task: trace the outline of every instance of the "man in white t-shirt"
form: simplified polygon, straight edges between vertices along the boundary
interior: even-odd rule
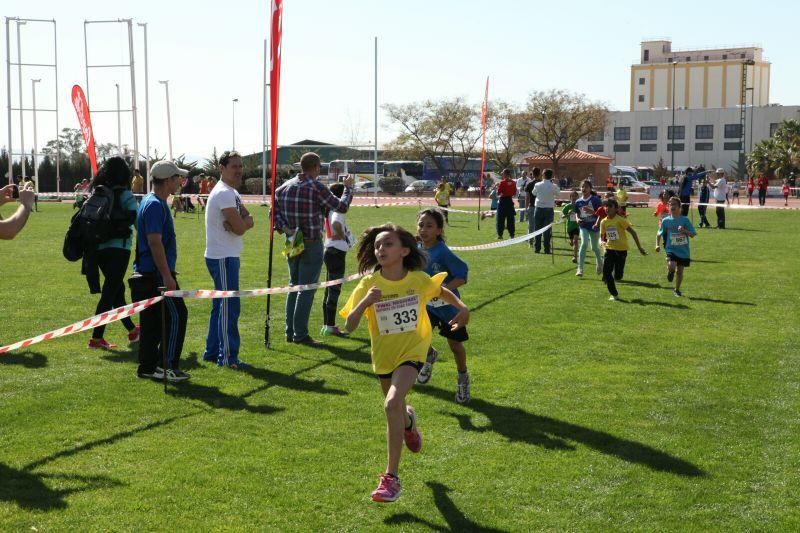
[[[545,169],[543,180],[535,185],[533,192],[536,198],[535,202],[534,219],[534,231],[547,226],[553,222],[554,216],[555,201],[560,189],[553,181],[553,173],[552,169]],[[544,241],[544,254],[551,254],[551,245],[552,229],[548,229],[543,235],[537,235],[534,240],[534,249],[535,253],[540,253],[542,245],[542,241]]]
[[[716,180],[712,186],[714,191],[713,194],[717,205],[716,209],[717,225],[718,229],[725,229],[725,203],[727,202],[728,186],[724,169],[718,168],[716,171]]]
[[[240,255],[242,250],[244,233],[253,227],[253,218],[245,207],[236,188],[241,184],[243,166],[240,154],[234,151],[225,151],[220,158],[220,180],[213,188],[207,200],[205,213],[206,239],[205,260],[216,290],[239,290]],[[238,370],[244,369],[248,366],[238,359],[240,341],[238,322],[240,307],[239,298],[213,299],[212,308],[203,359]]]

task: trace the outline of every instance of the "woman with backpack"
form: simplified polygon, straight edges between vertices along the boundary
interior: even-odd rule
[[[108,219],[111,227],[108,231],[110,238],[97,244],[94,254],[97,264],[104,277],[100,298],[96,310],[96,315],[125,305],[125,288],[124,281],[130,259],[132,245],[134,241],[132,226],[135,222],[138,204],[130,188],[131,176],[129,167],[122,157],[111,157],[105,161],[92,182],[90,190],[94,194],[98,194],[101,187],[103,193],[111,192],[114,196]],[[88,347],[94,349],[113,349],[117,346],[104,340],[105,326],[99,326],[94,329],[92,337],[89,341]],[[139,341],[139,329],[129,317],[122,319],[122,323],[128,331],[128,339],[131,344]]]

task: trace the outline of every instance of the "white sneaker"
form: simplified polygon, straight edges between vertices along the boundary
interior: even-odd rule
[[[420,384],[424,384],[428,383],[432,375],[433,365],[438,358],[438,351],[431,346],[428,351],[426,361],[421,369],[418,374],[417,381]]]
[[[471,394],[470,387],[471,383],[470,378],[468,373],[463,377],[459,376],[457,385],[457,389],[455,399],[457,403],[462,404],[469,402],[471,398]]]
[[[600,259],[597,263],[596,270],[597,274],[602,274],[603,270],[603,259]]]
[[[578,268],[575,275],[579,277],[583,276],[583,270],[582,268]]]

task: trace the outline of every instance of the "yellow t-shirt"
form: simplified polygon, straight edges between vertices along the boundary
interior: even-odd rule
[[[449,202],[449,194],[443,189],[436,189],[434,193],[434,199],[439,206],[447,206]]]
[[[624,218],[618,214],[611,218],[605,217],[600,224],[600,229],[601,237],[605,240],[607,249],[619,251],[628,251],[627,230],[632,225]]]
[[[362,278],[339,314],[346,318],[372,287],[378,287],[382,293],[381,301],[369,307],[364,313],[367,318],[372,347],[371,354],[373,370],[376,374],[387,374],[392,372],[402,363],[408,361],[424,362],[432,339],[432,329],[426,309],[427,302],[441,294],[441,286],[448,273],[443,272],[431,277],[421,271],[409,271],[403,280],[396,281],[386,280],[379,271]]]

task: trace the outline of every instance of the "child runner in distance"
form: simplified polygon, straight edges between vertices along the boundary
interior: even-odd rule
[[[572,188],[569,198],[569,203],[563,206],[561,219],[567,219],[566,229],[568,234],[570,245],[572,249],[572,262],[577,264],[577,256],[579,241],[579,235],[578,216],[575,207],[575,203],[578,198],[578,194],[576,190]]]
[[[585,179],[581,187],[581,197],[575,202],[575,206],[579,219],[580,241],[580,245],[578,257],[578,268],[575,276],[583,276],[583,268],[587,249],[590,243],[595,255],[598,275],[602,273],[602,264],[603,260],[600,252],[599,241],[599,233],[598,229],[595,225],[598,219],[595,211],[601,207],[601,199],[593,193],[593,187],[591,181]]]
[[[606,250],[603,263],[603,278],[611,295],[609,299],[613,301],[618,299],[618,293],[615,282],[622,280],[627,256],[628,245],[626,232],[630,233],[642,255],[646,255],[646,252],[641,245],[637,234],[627,219],[618,214],[619,205],[616,199],[611,198],[604,201],[607,216],[600,224],[600,234]]]
[[[790,194],[790,187],[787,180],[783,180],[783,184],[781,188],[781,191],[785,201],[784,206],[788,206],[788,198]]]
[[[411,389],[425,360],[432,338],[432,327],[425,308],[429,301],[437,297],[459,309],[449,324],[453,330],[465,327],[469,318],[469,310],[453,293],[440,286],[448,274],[443,272],[432,278],[422,271],[427,260],[412,234],[398,226],[389,224],[366,229],[358,246],[357,256],[360,273],[372,272],[363,277],[339,314],[347,318],[346,328],[349,333],[357,327],[362,317],[366,314],[372,347],[371,355],[374,372],[378,375],[384,396],[384,409],[387,421],[387,467],[371,497],[375,502],[392,502],[400,496],[401,486],[398,472],[403,440],[412,452],[419,452],[422,444],[414,409],[404,401]]]
[[[437,187],[434,193],[434,199],[437,204],[442,210],[444,217],[445,221],[449,224],[447,207],[448,209],[450,205],[449,198],[449,184],[447,184],[443,181],[440,181],[437,185]]]
[[[663,236],[667,260],[668,270],[667,279],[671,282],[675,279],[675,288],[673,293],[677,298],[682,296],[680,289],[682,283],[684,268],[690,266],[690,259],[689,238],[697,235],[689,219],[681,214],[681,200],[673,196],[670,200],[670,216],[664,219],[657,234],[656,251],[660,251],[660,243]]]
[[[450,250],[445,243],[443,232],[444,221],[441,213],[434,209],[426,209],[419,214],[417,224],[418,236],[425,251],[428,255],[428,261],[424,272],[432,276],[443,272],[447,274],[442,285],[459,298],[458,288],[467,282],[468,266]],[[433,328],[439,328],[439,334],[446,339],[455,359],[458,375],[455,399],[457,403],[466,403],[471,399],[470,378],[467,370],[466,351],[463,344],[469,337],[465,327],[453,331],[449,322],[458,314],[458,310],[437,297],[428,302],[426,309]],[[431,346],[428,352],[427,358],[417,378],[418,383],[425,384],[430,380],[438,352]]]
[[[347,252],[351,249],[354,241],[352,235],[345,222],[345,214],[335,211],[329,211],[326,216],[324,225],[325,229],[324,252],[323,258],[327,273],[326,281],[336,280],[344,277]],[[340,337],[347,336],[336,324],[336,315],[338,304],[338,299],[341,292],[341,285],[333,285],[325,289],[323,301],[323,318],[324,324],[321,331],[322,336],[332,335]],[[335,183],[330,186],[331,192],[340,199],[344,191],[344,183]]]

